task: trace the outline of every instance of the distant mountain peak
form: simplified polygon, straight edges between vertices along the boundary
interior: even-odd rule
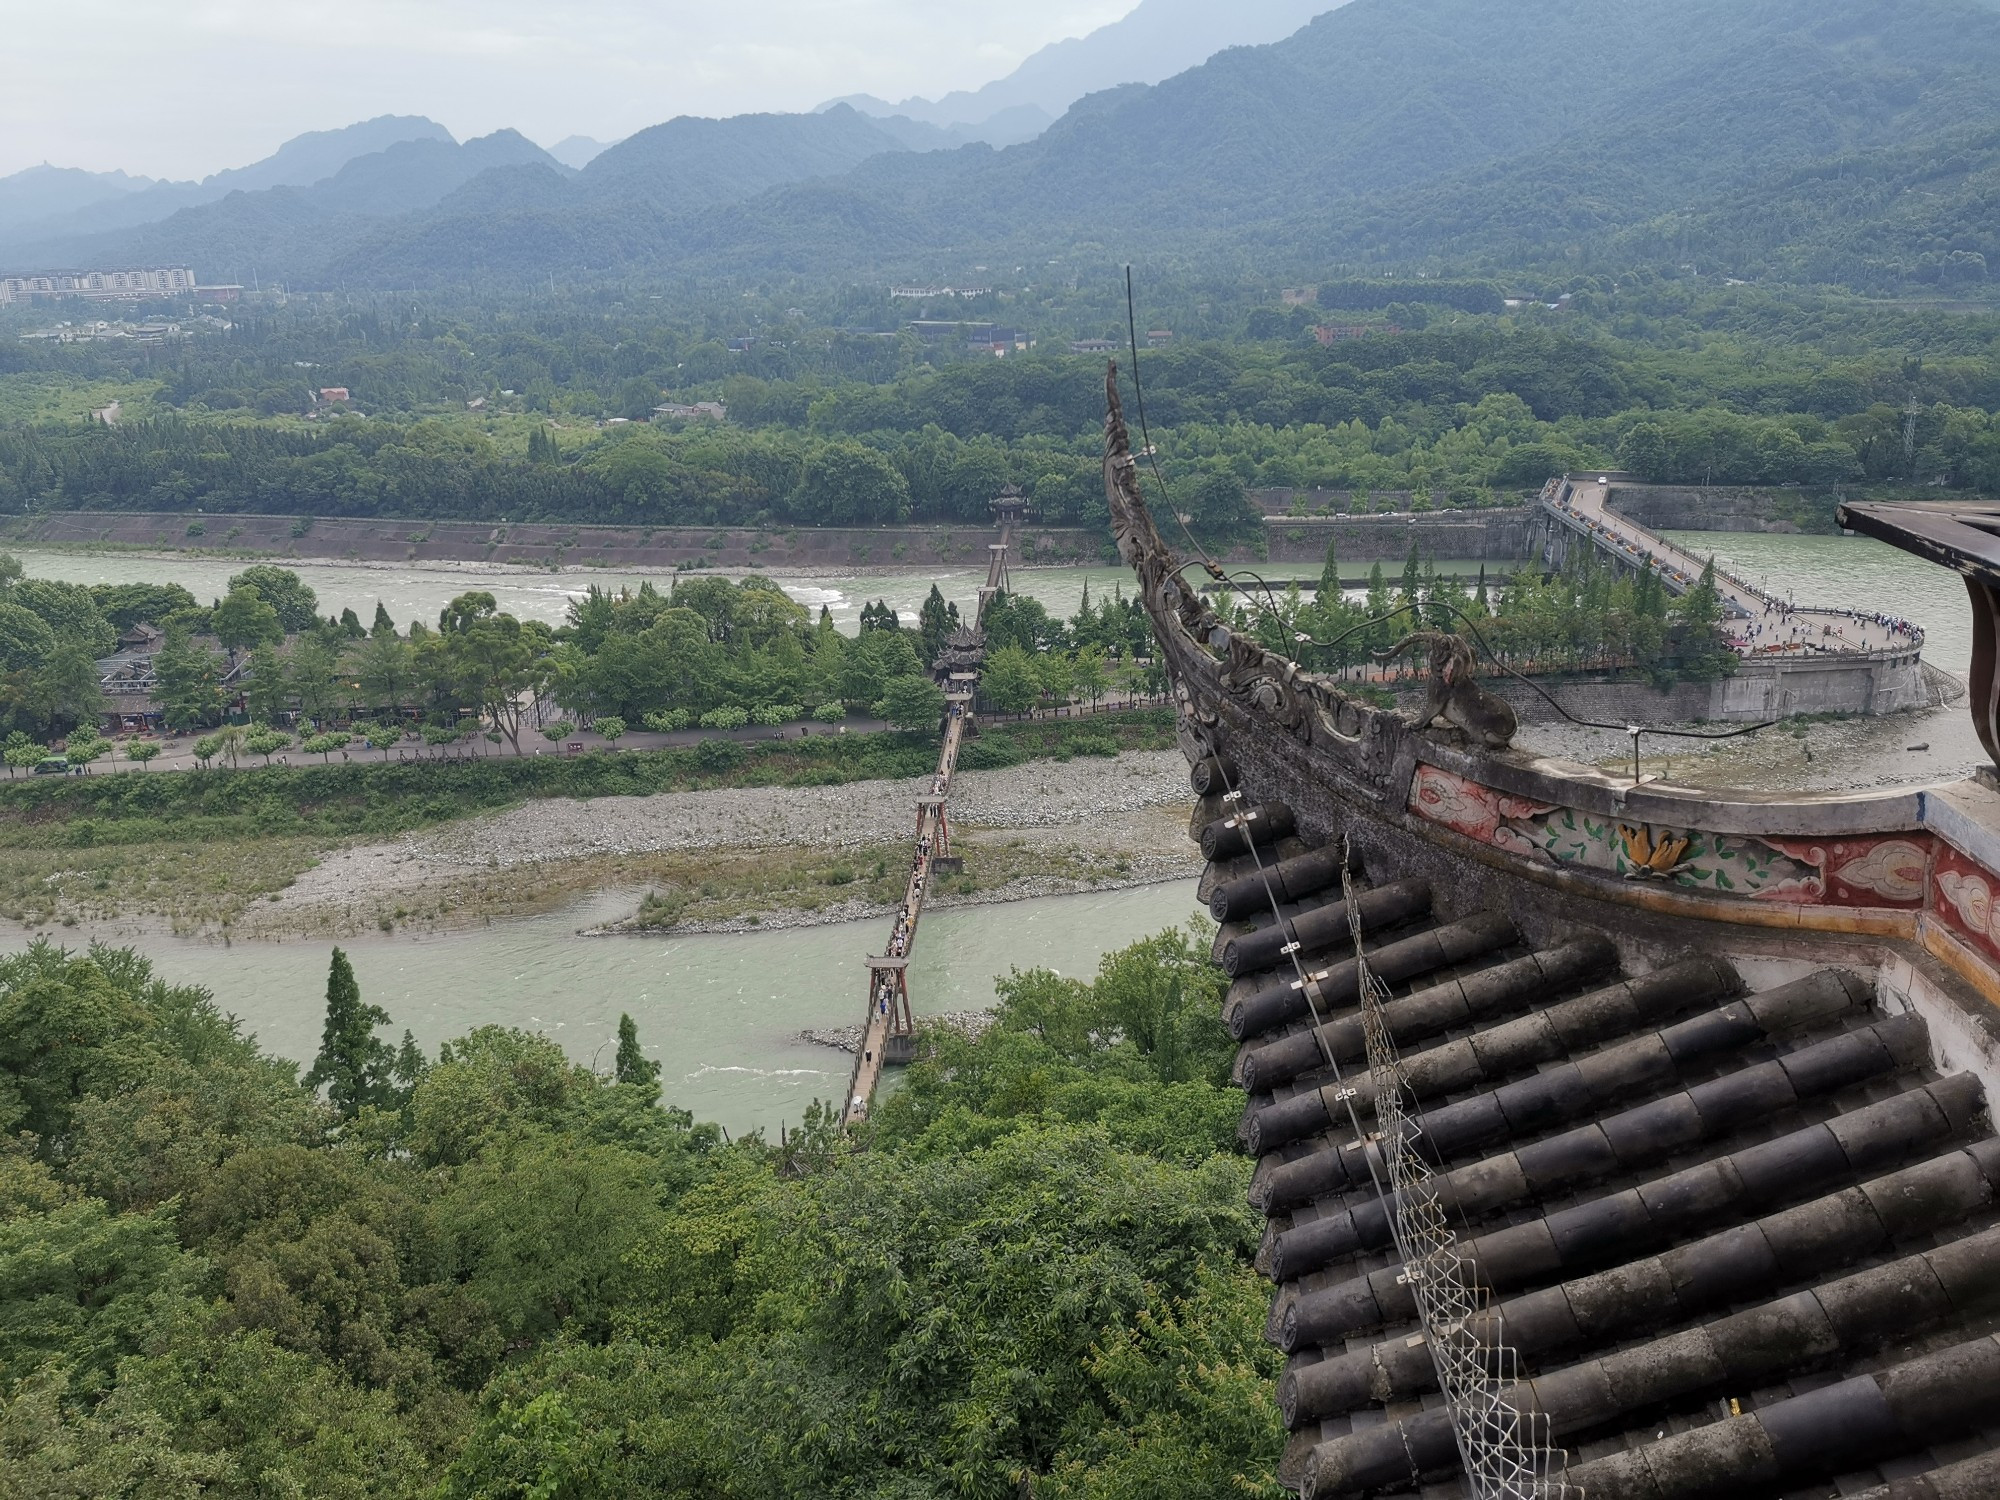
[[[350,162],[405,142],[423,140],[455,144],[449,130],[426,117],[384,115],[336,129],[303,133],[288,140],[269,156],[245,166],[217,172],[198,182],[143,182],[139,190],[71,194],[76,199],[36,214],[9,211],[4,181],[0,181],[0,243],[61,239],[158,223],[187,208],[217,201],[234,192],[256,192],[277,187],[302,188],[336,177]],[[26,201],[48,203],[46,194]]]
[[[602,142],[581,134],[573,134],[546,148],[549,155],[562,164],[576,170],[580,170],[614,143]]]
[[[999,116],[1018,127],[1028,109],[1055,119],[1085,95],[1125,83],[1154,83],[1198,65],[1228,47],[1267,44],[1291,35],[1317,16],[1340,6],[1346,0],[1239,0],[1224,6],[1209,0],[1142,0],[1128,14],[1079,38],[1066,39],[1041,48],[1006,77],[971,91],[954,91],[935,101],[914,97],[893,105],[867,94],[849,95],[821,107],[845,104],[878,118],[901,116],[923,124],[969,128],[976,134]]]

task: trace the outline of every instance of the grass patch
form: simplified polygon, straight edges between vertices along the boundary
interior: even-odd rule
[[[631,925],[659,930],[752,917],[778,910],[817,912],[836,904],[860,901],[884,907],[898,903],[904,894],[909,852],[906,844],[887,845],[868,873],[846,863],[829,865],[825,852],[806,848],[733,854],[714,851],[621,857],[612,872],[593,859],[590,872],[538,867],[538,883],[551,888],[580,890],[617,882],[616,876],[646,880],[649,886]],[[1031,877],[1051,877],[1088,883],[1115,881],[1131,869],[1129,857],[1027,845],[1014,840],[959,834],[953,851],[966,859],[965,872],[939,883],[942,891],[964,897]]]
[[[294,838],[231,841],[226,847],[177,841],[84,848],[32,847],[0,848],[0,915],[31,926],[68,925],[140,910],[166,917],[175,931],[192,931],[208,925],[231,926],[252,903],[283,890],[316,860],[318,841]]]

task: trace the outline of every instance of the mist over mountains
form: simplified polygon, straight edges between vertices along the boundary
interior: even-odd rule
[[[95,174],[68,169],[34,169],[0,181],[0,244],[92,234],[161,220],[180,210],[223,199],[230,194],[311,185],[333,176],[352,160],[411,141],[452,142],[449,131],[427,118],[410,116],[382,116],[339,129],[311,132],[290,139],[269,157],[244,167],[219,171],[198,182],[172,182],[130,178],[121,172]],[[8,188],[39,172],[56,171],[66,185],[68,201],[10,193]]]
[[[872,117],[908,119],[1000,147],[1031,139],[1085,95],[1127,83],[1155,83],[1195,66],[1228,47],[1260,45],[1279,40],[1346,0],[1246,0],[1221,7],[1208,0],[1144,0],[1129,14],[1082,37],[1058,41],[1037,51],[1006,77],[971,91],[954,91],[934,101],[913,97],[894,105],[864,94],[837,99]]]
[[[1698,258],[1734,274],[1840,281],[1863,287],[1983,283],[2000,201],[2000,12],[1974,0],[1517,0],[1356,0],[1267,45],[1232,47],[1168,78],[1086,93],[1035,139],[1002,149],[953,141],[964,120],[876,119],[844,104],[813,114],[670,120],[592,154],[562,143],[581,171],[509,130],[460,144],[437,128],[354,155],[305,185],[306,159],[363,143],[347,131],[198,185],[204,199],[137,228],[97,227],[177,184],[140,187],[48,220],[6,254],[47,264],[189,261],[217,279],[282,278],[299,285],[414,287],[664,275],[954,276],[976,263],[1039,264],[1070,253],[1115,259],[1165,255],[1307,277],[1330,265],[1449,269]],[[1037,96],[980,91],[941,113],[1034,106]],[[1189,0],[1150,0],[1117,26],[1193,14]],[[373,121],[352,131],[408,132],[431,122]],[[1286,15],[1276,0],[1251,11],[1272,27]]]

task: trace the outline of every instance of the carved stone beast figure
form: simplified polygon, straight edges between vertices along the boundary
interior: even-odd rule
[[[1475,677],[1475,659],[1469,646],[1459,637],[1439,631],[1424,630],[1411,633],[1382,655],[1389,660],[1420,644],[1428,648],[1430,677],[1426,703],[1420,715],[1418,728],[1431,728],[1441,723],[1461,730],[1489,749],[1506,749],[1519,726],[1513,706],[1482,688]]]

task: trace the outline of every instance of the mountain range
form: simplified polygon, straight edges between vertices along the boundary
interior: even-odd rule
[[[1039,49],[1008,76],[971,91],[954,91],[934,101],[913,97],[893,105],[864,94],[837,100],[875,118],[899,117],[964,133],[964,137],[1002,146],[1029,139],[1087,94],[1126,83],[1155,83],[1199,64],[1227,47],[1264,45],[1287,36],[1345,0],[1236,0],[1235,4],[1217,5],[1211,0],[1143,0],[1129,14],[1082,37],[1062,40]]]
[[[1293,278],[1338,265],[1467,269],[1690,261],[1731,271],[1891,288],[1940,280],[1975,287],[2000,242],[2000,12],[1990,0],[1511,0],[1354,0],[1271,44],[1228,48],[1159,83],[1129,82],[1082,96],[1037,138],[1002,149],[938,139],[963,124],[869,116],[843,103],[814,114],[669,120],[570,166],[509,131],[466,143],[415,139],[352,159],[323,181],[231,193],[138,229],[43,240],[31,252],[52,263],[184,260],[217,277],[282,276],[303,284],[404,287],[657,274],[954,275],[976,260],[1038,264],[1071,253],[1097,260],[1169,256]],[[81,212],[105,213],[159,189],[143,188]],[[1156,19],[1189,0],[1146,0]]]
[[[169,182],[127,177],[123,172],[88,173],[70,169],[39,168],[0,180],[0,244],[93,234],[159,221],[180,210],[223,199],[233,192],[253,193],[283,187],[304,187],[330,178],[356,158],[417,140],[449,143],[453,139],[445,128],[423,117],[383,116],[338,129],[305,133],[286,142],[270,156],[248,166],[220,171],[198,182]],[[62,192],[33,192],[33,184],[62,182]],[[27,191],[15,186],[27,179]]]

